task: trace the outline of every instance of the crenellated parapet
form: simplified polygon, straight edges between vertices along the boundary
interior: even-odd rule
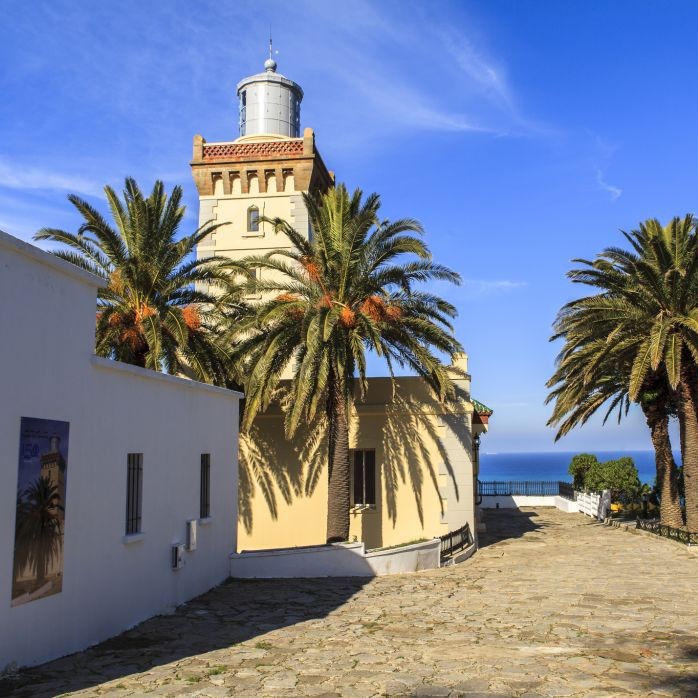
[[[202,136],[196,135],[193,142],[192,173],[200,196],[247,194],[260,193],[323,191],[334,185],[334,176],[326,167],[315,145],[313,129],[306,128],[302,138],[280,138],[274,135],[259,135],[244,137],[231,142],[207,143]]]

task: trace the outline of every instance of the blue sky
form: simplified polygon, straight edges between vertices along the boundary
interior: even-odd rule
[[[157,178],[184,185],[190,226],[196,223],[196,194],[188,167],[194,133],[214,142],[238,137],[235,86],[239,78],[261,70],[271,22],[280,71],[303,86],[302,126],[313,126],[324,161],[350,186],[380,192],[386,217],[414,216],[423,222],[436,260],[454,267],[466,280],[461,288],[438,288],[461,309],[456,332],[470,354],[474,396],[496,409],[485,451],[611,449],[650,448],[640,413],[619,426],[591,424],[554,445],[543,401],[557,348],[547,342],[558,307],[579,293],[564,277],[572,258],[592,256],[605,246],[622,243],[619,232],[652,215],[662,219],[696,210],[697,119],[696,56],[689,29],[698,21],[698,4],[687,2],[493,0],[478,2],[215,2],[183,0],[98,3],[76,0],[27,3],[5,0],[2,7],[11,18],[0,29],[0,228],[27,240],[40,226],[75,228],[79,221],[65,198],[72,191],[98,202],[103,184],[118,185],[129,174],[147,188]]]

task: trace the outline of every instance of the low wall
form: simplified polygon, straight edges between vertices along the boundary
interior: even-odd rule
[[[526,507],[554,507],[566,512],[571,513],[580,511],[579,507],[577,503],[557,495],[553,496],[545,496],[505,495],[492,496],[484,495],[480,507],[483,509],[494,509],[498,508],[507,509]]]
[[[390,549],[367,552],[363,543],[338,544],[241,552],[230,555],[230,575],[236,578],[303,578],[326,577],[371,577],[436,568],[440,566],[440,539],[434,539],[426,542]]]
[[[437,538],[425,542],[384,550],[373,551],[366,554],[366,559],[376,576],[438,568],[440,564],[441,541]]]
[[[580,510],[578,503],[560,496],[558,496],[554,498],[555,500],[555,506],[559,509],[568,513],[578,513]]]

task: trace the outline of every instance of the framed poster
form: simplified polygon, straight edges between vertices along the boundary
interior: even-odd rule
[[[69,422],[23,417],[21,421],[16,507],[15,540],[13,566],[12,607],[58,593],[62,590],[65,507],[69,438]]]

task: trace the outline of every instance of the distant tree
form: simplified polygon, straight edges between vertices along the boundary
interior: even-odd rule
[[[596,456],[588,453],[582,453],[574,456],[569,466],[568,472],[573,478],[573,482],[575,490],[582,490],[585,486],[586,475],[591,466],[598,463]]]
[[[180,236],[179,231],[186,208],[181,204],[182,189],[177,185],[168,197],[162,182],[157,180],[150,195],[144,196],[134,179],[127,178],[122,201],[111,187],[104,187],[114,224],[109,223],[91,204],[74,195],[67,197],[84,219],[76,234],[47,227],[36,233],[35,239],[62,243],[70,249],[54,251],[56,255],[104,279],[108,284],[98,292],[96,344],[97,354],[140,366],[173,374],[186,374],[205,382],[227,385],[235,382],[226,331],[245,313],[246,307],[242,300],[249,275],[227,258],[193,259],[195,247],[220,226],[206,224],[191,234]],[[236,273],[243,274],[244,283],[235,284]]]
[[[621,458],[604,462],[597,461],[591,464],[585,475],[585,486],[588,490],[598,492],[605,490],[610,490],[613,501],[635,499],[641,491],[642,486],[639,480],[638,472],[631,457],[621,457]]]

